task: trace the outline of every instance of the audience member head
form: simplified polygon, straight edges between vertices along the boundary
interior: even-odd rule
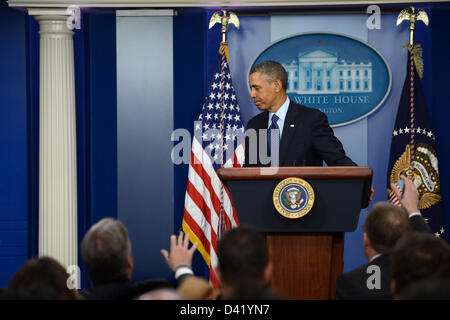
[[[99,285],[117,282],[130,282],[132,277],[133,262],[131,248],[131,244],[127,230],[123,224],[119,221],[111,218],[104,218],[91,227],[85,236],[81,244],[81,254],[91,282],[95,285]]]
[[[237,227],[228,231],[219,242],[218,255],[218,268],[217,272],[222,284],[223,295],[231,296],[234,292],[238,292],[243,287],[257,287],[266,288],[270,281],[272,273],[272,265],[269,260],[268,253],[264,237],[258,232],[250,227]]]
[[[389,254],[397,242],[404,233],[412,230],[408,215],[403,208],[394,205],[387,202],[381,202],[376,204],[375,204],[371,211],[367,214],[365,222],[363,227],[364,233],[363,245],[366,256],[369,260],[376,254]]]
[[[413,232],[409,232],[404,235],[397,243],[391,255],[391,290],[394,298],[401,294],[404,289],[413,284],[423,279],[427,279],[440,276],[445,277],[450,277],[450,248],[446,242],[432,234]]]
[[[41,257],[28,260],[13,276],[10,281],[4,296],[8,299],[31,300],[78,300],[77,290],[68,288],[67,283],[69,277],[64,267],[54,259],[49,257]]]

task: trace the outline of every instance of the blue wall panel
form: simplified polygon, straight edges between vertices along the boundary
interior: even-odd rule
[[[28,154],[29,183],[29,257],[33,257],[38,255],[38,241],[39,237],[38,233],[39,211],[39,33],[39,26],[37,21],[31,16],[27,16],[27,41],[28,45],[26,54],[28,67],[27,73],[28,101],[28,145],[29,155]]]
[[[104,217],[112,217],[117,218],[117,102],[116,89],[117,85],[116,68],[116,22],[115,11],[100,13],[90,13],[88,17],[89,23],[89,74],[90,115],[88,124],[90,133],[90,195],[90,224],[95,223]]]
[[[171,159],[171,144],[170,139],[173,128],[173,27],[172,16],[149,16],[129,17],[117,16],[116,22],[117,32],[117,139],[118,217],[128,229],[132,245],[134,264],[133,279],[140,280],[151,277],[169,277],[171,273],[159,251],[167,245],[167,240],[173,232],[174,205],[173,200],[173,167]]]
[[[22,12],[8,8],[5,2],[0,2],[0,9],[0,286],[6,286],[15,270],[28,258],[28,217],[29,209],[28,186],[28,140],[27,117],[27,74],[26,51],[26,15]]]
[[[450,7],[445,8],[435,9],[431,9],[431,38],[428,33],[429,42],[433,47],[430,60],[425,60],[425,70],[432,70],[428,75],[427,81],[431,81],[432,85],[431,94],[432,102],[428,101],[428,106],[431,107],[431,118],[433,129],[436,133],[437,149],[439,160],[439,171],[441,186],[441,190],[443,197],[443,204],[446,215],[446,228],[445,235],[448,242],[450,239],[450,148],[450,132],[449,128],[450,110],[450,93],[448,81],[450,73],[450,61],[449,57],[450,47],[448,22],[450,18]],[[433,62],[431,67],[431,61]]]

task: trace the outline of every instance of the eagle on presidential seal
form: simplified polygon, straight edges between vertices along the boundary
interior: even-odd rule
[[[294,210],[300,207],[304,201],[304,199],[300,199],[302,192],[300,189],[293,187],[285,191],[284,194],[283,202],[285,206],[293,210]]]
[[[405,151],[395,163],[391,171],[390,180],[391,183],[397,183],[400,179],[400,175],[407,177],[413,181],[419,193],[419,209],[425,209],[434,205],[442,200],[440,193],[440,186],[438,172],[438,162],[435,150],[425,143],[418,143],[413,156],[413,162],[411,159],[410,144],[406,145]],[[388,195],[391,193],[391,189],[388,189]]]

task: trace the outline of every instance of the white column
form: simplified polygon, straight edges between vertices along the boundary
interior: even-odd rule
[[[75,100],[73,33],[67,26],[66,10],[54,9],[30,9],[29,14],[34,15],[40,26],[40,103],[39,176],[39,256],[52,256],[66,267],[77,264],[77,188]]]

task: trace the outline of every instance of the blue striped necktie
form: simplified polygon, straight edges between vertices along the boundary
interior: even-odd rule
[[[277,120],[280,118],[275,114],[274,113],[271,119],[271,123],[268,130],[268,136],[267,134],[268,140],[268,153],[270,156],[271,152],[271,142],[272,130],[278,129],[277,130],[279,131],[273,132],[273,133],[277,135],[278,141],[279,143],[280,138],[279,125],[278,127]]]

